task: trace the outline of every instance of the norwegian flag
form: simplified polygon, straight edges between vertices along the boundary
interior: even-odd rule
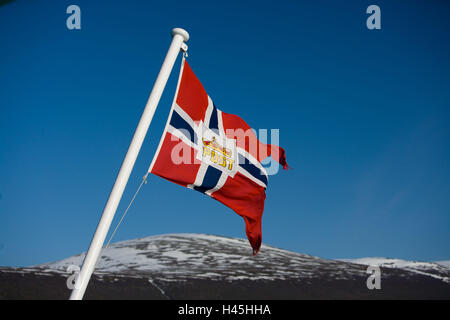
[[[253,255],[257,254],[262,243],[261,221],[264,207],[265,191],[268,181],[268,175],[261,163],[266,157],[270,156],[281,164],[284,169],[288,169],[284,150],[277,146],[260,143],[255,134],[247,123],[238,116],[219,111],[186,61],[183,57],[177,89],[165,129],[155,155],[149,169],[149,172],[180,185],[203,193],[219,201],[232,209],[245,220],[247,237],[253,249]]]

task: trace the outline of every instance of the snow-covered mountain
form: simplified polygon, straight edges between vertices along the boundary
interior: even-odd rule
[[[247,240],[202,234],[167,234],[114,243],[102,251],[85,297],[93,299],[317,299],[450,299],[450,270],[436,263],[417,262],[380,258],[368,258],[352,260],[329,260],[263,245],[258,255],[254,256]],[[66,299],[70,293],[66,286],[68,266],[81,266],[85,253],[61,260],[25,268],[0,267],[0,299],[35,298]],[[378,265],[381,269],[381,290],[370,290],[367,286],[367,265]]]
[[[435,278],[450,284],[450,269],[437,263],[429,262],[407,261],[398,259],[382,258],[368,258],[329,260],[276,248],[268,245],[263,245],[260,252],[256,257],[252,256],[250,247],[247,240],[202,234],[168,234],[142,238],[115,243],[108,248],[103,250],[96,268],[97,273],[109,273],[145,276],[151,275],[153,279],[166,280],[194,279],[251,280],[268,280],[298,278],[314,278],[326,276],[335,280],[351,279],[355,277],[366,276],[366,267],[360,267],[369,265],[392,269],[399,269]],[[85,253],[54,262],[35,266],[43,269],[66,271],[70,265],[81,266]]]
[[[435,261],[435,263],[436,263],[449,269],[450,269],[450,260],[445,260],[447,261]]]
[[[153,279],[168,280],[192,279],[253,280],[268,280],[296,278],[300,277],[305,278],[321,277],[325,272],[332,279],[349,279],[357,275],[365,275],[365,269],[356,264],[346,263],[338,261],[322,259],[308,255],[296,253],[264,245],[257,256],[252,256],[251,248],[247,240],[202,234],[167,234],[120,242],[112,244],[109,248],[103,250],[96,267],[96,273],[111,273],[133,275],[151,275]],[[81,266],[85,253],[58,261],[35,266],[44,269],[66,271],[70,265]]]
[[[375,257],[366,257],[368,258],[348,259],[339,259],[340,261],[354,263],[369,266],[377,266],[387,268],[392,268],[401,269],[413,272],[419,274],[429,276],[441,280],[445,282],[450,283],[450,271],[448,267],[440,263],[434,262],[409,261],[398,259]]]

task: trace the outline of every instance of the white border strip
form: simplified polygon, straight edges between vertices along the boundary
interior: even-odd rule
[[[190,147],[200,152],[199,147],[198,145],[194,144],[191,140],[186,137],[184,133],[179,130],[180,129],[175,128],[169,124],[168,129],[167,127],[167,132],[172,134],[174,136],[181,140],[183,142]]]
[[[183,54],[178,81],[174,97],[169,115],[167,119],[166,124],[157,149],[147,172],[150,173],[155,163],[158,156],[164,140],[167,132],[168,128],[172,115],[174,107],[177,98],[180,85],[184,68],[185,60],[185,58]]]
[[[242,174],[246,177],[254,182],[259,185],[265,188],[267,188],[267,186],[260,180],[256,178],[245,170],[243,167],[239,166],[238,167],[238,172]]]
[[[258,160],[245,150],[239,147],[236,147],[238,153],[245,157],[246,158],[254,165],[259,169],[261,170],[261,171],[266,177],[268,180],[268,175],[265,169]]]
[[[204,123],[207,128],[209,128],[210,120],[211,120],[211,116],[213,111],[214,105],[211,98],[210,98],[208,94],[208,105],[206,110],[204,119]]]
[[[209,166],[207,163],[203,162],[202,162],[196,176],[196,178],[193,184],[190,184],[186,186],[191,189],[192,189],[196,186],[201,186],[203,182],[205,174]]]
[[[195,133],[196,131],[197,126],[195,123],[187,113],[175,102],[173,105],[174,112],[175,111],[176,111],[180,117],[188,123],[192,128]]]
[[[224,172],[223,171],[219,179],[219,180],[214,188],[211,189],[206,191],[205,194],[209,196],[211,196],[211,194],[219,190],[223,187],[226,182],[229,175]]]

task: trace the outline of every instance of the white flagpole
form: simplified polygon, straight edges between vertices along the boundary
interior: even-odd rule
[[[70,296],[70,300],[81,300],[84,294],[100,253],[112,221],[126,185],[141,147],[156,109],[172,69],[180,50],[186,51],[187,47],[184,42],[187,42],[189,38],[188,32],[180,28],[174,28],[172,32],[173,39],[152,90],[123,162],[109,197],[86,256],[84,260],[83,265],[75,283],[75,286]]]

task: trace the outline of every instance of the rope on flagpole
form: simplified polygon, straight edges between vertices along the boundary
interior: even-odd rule
[[[146,184],[147,182],[148,171],[143,178],[137,190],[134,195],[125,211],[122,216],[111,235],[104,249],[107,249],[109,246],[115,234],[126,215],[128,211],[135,199],[140,190],[144,183]]]

